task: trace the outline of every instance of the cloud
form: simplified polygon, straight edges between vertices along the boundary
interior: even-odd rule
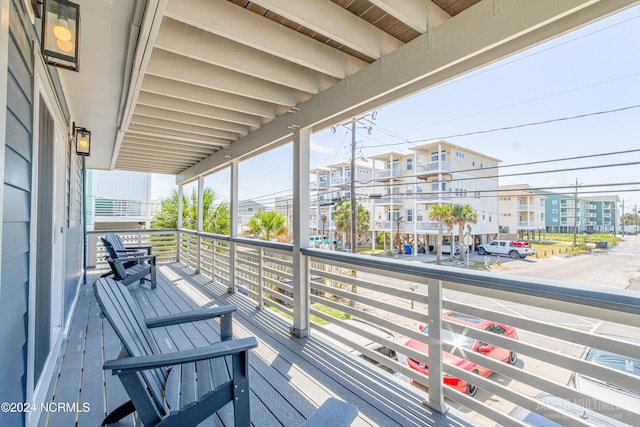
[[[325,147],[319,144],[314,142],[310,142],[310,149],[312,152],[319,153],[330,153],[334,151],[334,150],[328,147]]]

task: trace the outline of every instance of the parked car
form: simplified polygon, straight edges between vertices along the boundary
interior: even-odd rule
[[[602,379],[593,378],[589,376],[579,373],[574,373],[571,379],[571,384],[577,389],[589,395],[618,406],[622,406],[628,408],[636,408],[640,407],[640,392],[637,390],[630,390],[619,386]],[[604,350],[593,348],[586,348],[582,356],[583,360],[602,366],[620,371],[633,376],[640,377],[640,359],[625,356],[617,354]],[[611,338],[626,341],[640,345],[640,340],[617,336],[607,335]]]
[[[330,243],[328,237],[319,235],[313,235],[315,236],[310,236],[310,247],[314,248],[315,247],[324,247],[324,245],[328,246]]]
[[[491,254],[500,255],[508,255],[513,259],[523,258],[535,254],[534,250],[528,241],[495,240],[488,244],[483,244],[479,245],[477,250],[479,255]]]
[[[456,346],[465,350],[482,353],[491,358],[512,364],[516,364],[517,358],[516,353],[492,344],[484,343],[474,338],[458,334],[443,328],[442,333],[444,342]],[[518,340],[516,328],[499,323],[455,312],[447,312],[442,315],[443,319],[458,323],[468,327],[487,331]],[[487,378],[493,371],[454,355],[445,352],[443,356],[444,362],[475,373]],[[473,396],[477,393],[477,387],[461,379],[445,374],[444,384],[452,387],[463,393]],[[428,376],[428,364],[407,356],[407,364],[413,369]],[[428,354],[428,345],[421,341],[411,339],[405,343],[406,346],[423,353]],[[420,327],[423,333],[428,334],[428,327]]]
[[[541,392],[535,397],[541,402],[554,408],[563,413],[587,420],[592,425],[598,427],[617,427],[628,426],[626,424],[606,416],[594,411],[545,392]],[[562,419],[556,415],[551,414],[547,418],[539,413],[533,412],[521,407],[517,407],[509,413],[510,416],[525,423],[533,427],[562,427]],[[552,421],[557,420],[558,422]]]
[[[322,327],[343,337],[355,344],[377,352],[401,363],[406,364],[405,358],[402,354],[398,354],[393,350],[369,338],[341,327],[339,325],[331,323],[323,326]],[[343,322],[363,331],[390,341],[396,341],[392,333],[383,330],[362,321],[355,319],[348,319]],[[359,351],[320,332],[322,339],[328,341],[338,348],[357,357],[361,357],[365,360],[391,373],[395,373],[393,370],[364,355]]]
[[[447,253],[451,254],[451,244],[447,243],[442,245],[442,253]],[[459,242],[455,242],[454,245],[454,250],[453,255],[458,255],[460,250],[460,246]]]

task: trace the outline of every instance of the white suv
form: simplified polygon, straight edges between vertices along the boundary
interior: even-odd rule
[[[508,255],[513,259],[523,258],[534,254],[534,250],[531,246],[529,242],[523,241],[495,240],[488,244],[483,244],[479,245],[477,250],[479,255],[491,254],[500,255]]]

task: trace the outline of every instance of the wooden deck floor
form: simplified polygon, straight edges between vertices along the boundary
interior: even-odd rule
[[[252,352],[250,359],[251,410],[252,424],[256,426],[299,426],[328,398],[333,396],[353,404],[360,410],[354,426],[461,426],[472,425],[452,409],[445,416],[432,411],[422,404],[423,396],[413,388],[362,360],[343,353],[312,337],[303,339],[292,337],[285,322],[266,310],[257,310],[254,303],[239,295],[229,295],[225,289],[179,264],[170,264],[159,268],[157,289],[152,290],[146,285],[131,285],[130,289],[140,305],[145,316],[150,317],[205,307],[235,303],[239,310],[234,315],[234,335],[238,337],[256,336],[260,346]],[[106,413],[128,400],[118,379],[102,369],[103,361],[115,358],[120,350],[120,342],[107,321],[100,318],[98,306],[88,284],[82,288],[68,337],[64,343],[57,377],[52,380],[47,401],[66,404],[77,402],[80,410],[52,412],[42,415],[39,426],[98,426]],[[186,345],[203,345],[218,327],[214,321],[159,329],[153,332],[163,351],[173,351]],[[229,405],[201,425],[232,426],[231,409]],[[133,414],[115,425],[132,426],[136,422]]]

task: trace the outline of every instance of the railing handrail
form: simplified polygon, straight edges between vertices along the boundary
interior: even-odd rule
[[[307,256],[338,262],[347,262],[352,265],[370,268],[383,269],[390,272],[405,274],[449,282],[454,282],[474,287],[489,288],[493,290],[536,297],[608,310],[621,310],[629,314],[640,315],[640,295],[628,290],[611,288],[603,288],[597,285],[579,284],[568,284],[564,282],[533,278],[520,278],[508,275],[496,276],[485,272],[456,269],[435,265],[423,265],[390,259],[383,259],[372,257],[364,257],[356,254],[329,252],[316,249],[302,248],[301,253]]]
[[[110,233],[125,234],[148,233],[152,233],[157,232],[161,233],[166,232],[170,232],[183,231],[176,228],[163,228],[159,229],[124,229],[120,230],[116,229],[116,230],[111,229],[107,230],[87,230],[87,234],[103,234]]]
[[[242,237],[233,237],[229,239],[232,242],[238,243],[246,245],[251,245],[271,249],[289,252],[293,252],[293,245],[286,243],[274,242],[262,240]]]

